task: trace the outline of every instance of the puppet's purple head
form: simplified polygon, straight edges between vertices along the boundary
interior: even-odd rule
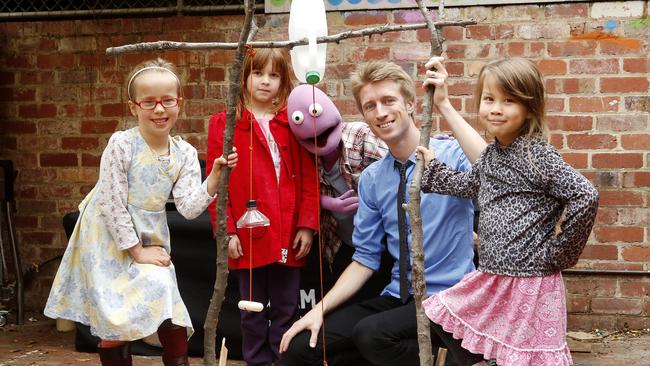
[[[319,156],[327,155],[336,149],[341,141],[342,127],[342,119],[338,110],[326,94],[319,89],[307,84],[302,84],[293,89],[288,98],[288,115],[290,128],[302,146],[312,153]]]

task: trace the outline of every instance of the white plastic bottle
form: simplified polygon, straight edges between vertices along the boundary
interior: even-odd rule
[[[327,36],[327,23],[324,3],[323,0],[293,0],[291,4],[289,24],[289,40],[294,41],[306,38],[309,40],[309,44],[292,48],[291,53],[292,67],[297,78],[301,83],[316,84],[321,81],[324,77],[326,57],[326,43],[316,44],[316,37]]]

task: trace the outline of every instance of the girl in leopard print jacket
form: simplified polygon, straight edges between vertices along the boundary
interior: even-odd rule
[[[532,62],[522,59],[503,59],[487,63],[479,73],[475,99],[480,120],[494,140],[480,155],[470,172],[464,173],[454,171],[435,159],[432,152],[422,147],[418,148],[427,165],[422,180],[422,191],[477,199],[481,209],[479,224],[479,268],[456,285],[425,300],[424,307],[435,331],[449,341],[448,347],[457,360],[468,360],[466,365],[485,365],[483,359],[495,359],[501,365],[572,365],[572,360],[566,341],[566,311],[564,286],[560,272],[577,262],[594,224],[598,203],[598,192],[588,180],[565,162],[555,148],[543,138],[547,129],[544,108],[544,84],[540,72]],[[439,58],[430,60],[426,67],[434,67],[424,85],[435,85],[434,103],[446,119],[463,118],[452,108],[446,93],[446,71]],[[461,146],[465,136],[458,135]]]

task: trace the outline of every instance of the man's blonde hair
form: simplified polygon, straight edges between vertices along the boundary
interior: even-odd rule
[[[367,85],[377,82],[388,80],[394,81],[399,85],[401,94],[405,103],[411,102],[415,103],[415,84],[412,78],[398,65],[392,62],[380,61],[372,61],[359,65],[351,77],[351,81],[352,91],[359,111],[363,114],[360,98],[360,90]]]

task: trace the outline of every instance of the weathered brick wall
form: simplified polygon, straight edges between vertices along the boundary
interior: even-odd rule
[[[14,22],[0,24],[2,47],[0,51],[0,157],[12,159],[18,170],[16,223],[24,264],[39,263],[62,253],[67,243],[60,223],[64,214],[73,210],[96,181],[100,154],[112,132],[136,124],[126,109],[124,83],[126,74],[138,61],[160,55],[178,64],[185,83],[185,110],[175,130],[204,153],[208,116],[224,107],[229,64],[234,56],[232,51],[167,52],[105,56],[106,47],[146,41],[166,40],[203,41],[236,41],[241,25],[241,16],[217,16],[98,20]],[[569,162],[598,186],[602,200],[596,225],[578,267],[596,269],[650,270],[649,196],[650,176],[650,94],[650,26],[647,1],[633,1],[489,7],[448,8],[449,19],[479,18],[479,24],[468,28],[450,27],[444,29],[447,65],[452,77],[450,90],[455,104],[476,124],[470,105],[476,71],[485,60],[507,56],[524,56],[536,61],[547,78],[549,115],[552,131],[551,140]],[[589,276],[566,276],[571,328],[650,326],[650,276]],[[349,74],[359,62],[372,59],[392,59],[414,74],[429,55],[427,30],[376,35],[369,38],[349,40],[327,46],[329,63],[324,86],[348,120],[359,120],[347,83]],[[389,23],[405,23],[422,21],[417,11],[328,12],[329,33]],[[42,308],[56,264],[43,267],[28,285],[28,306],[33,309]],[[287,15],[265,16],[257,39],[286,39]],[[435,124],[445,130],[444,121]]]

